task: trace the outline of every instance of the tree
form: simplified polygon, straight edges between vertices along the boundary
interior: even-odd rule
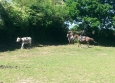
[[[67,31],[67,28],[62,26],[66,26],[64,24],[65,19],[67,18],[68,12],[67,7],[63,5],[57,5],[53,4],[51,0],[44,0],[40,1],[36,0],[33,0],[33,3],[31,3],[25,0],[26,1],[20,0],[12,0],[15,2],[11,2],[3,1],[2,5],[3,7],[4,13],[3,11],[2,18],[4,19],[5,27],[7,28],[7,32],[11,35],[8,35],[12,38],[15,38],[17,36],[32,36],[33,39],[38,40],[46,40],[48,39],[57,41],[56,40],[62,41],[64,38],[62,37],[66,37],[65,35]],[[18,4],[16,3],[19,2]]]
[[[97,34],[97,32],[100,36],[101,35],[100,30],[103,30],[103,28],[106,28],[107,30],[111,28],[112,28],[113,24],[111,23],[113,22],[112,19],[114,15],[114,6],[110,4],[113,3],[115,2],[115,1],[110,0],[112,1],[110,3],[109,0],[104,1],[106,0],[67,0],[66,3],[69,8],[71,8],[68,10],[73,10],[74,12],[73,11],[71,15],[70,13],[71,17],[71,18],[69,19],[70,21],[72,17],[72,19],[77,21],[78,23],[81,22],[83,26],[82,27],[80,26],[82,30],[82,28],[86,29],[89,35],[91,35],[93,31],[94,32]],[[75,11],[80,11],[76,13],[75,14]],[[102,31],[105,33],[106,33],[106,31]],[[73,4],[74,2],[74,6]]]

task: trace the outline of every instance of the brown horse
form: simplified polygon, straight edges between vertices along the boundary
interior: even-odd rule
[[[74,44],[74,36],[70,34],[67,34],[67,39],[68,37],[69,44]]]
[[[78,47],[82,44],[80,43],[86,42],[89,49],[89,45],[90,41],[93,41],[94,43],[98,43],[94,41],[94,39],[87,36],[83,36],[82,40],[80,42],[80,37],[82,37],[77,34],[74,34],[74,38],[77,38],[78,42]]]

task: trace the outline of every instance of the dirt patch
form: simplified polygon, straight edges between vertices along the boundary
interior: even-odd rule
[[[38,82],[37,80],[30,78],[26,78],[28,79],[22,79],[15,83],[41,83],[43,82]]]
[[[101,56],[106,56],[108,54],[98,54]]]
[[[30,68],[32,67],[23,66],[25,67],[13,66],[1,65],[0,64],[0,69],[13,69],[26,68]]]
[[[10,69],[15,68],[16,69],[20,67],[16,66],[12,67],[14,66],[10,66],[0,65],[0,69],[4,69],[9,68]]]
[[[0,82],[0,83],[4,83],[2,82]]]

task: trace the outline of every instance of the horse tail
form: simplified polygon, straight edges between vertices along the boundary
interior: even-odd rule
[[[91,40],[95,43],[97,43],[92,37]]]

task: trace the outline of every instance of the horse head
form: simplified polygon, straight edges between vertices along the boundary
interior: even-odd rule
[[[69,34],[67,34],[66,37],[69,37]]]
[[[21,38],[17,37],[17,38],[16,42],[20,42],[21,40]]]

